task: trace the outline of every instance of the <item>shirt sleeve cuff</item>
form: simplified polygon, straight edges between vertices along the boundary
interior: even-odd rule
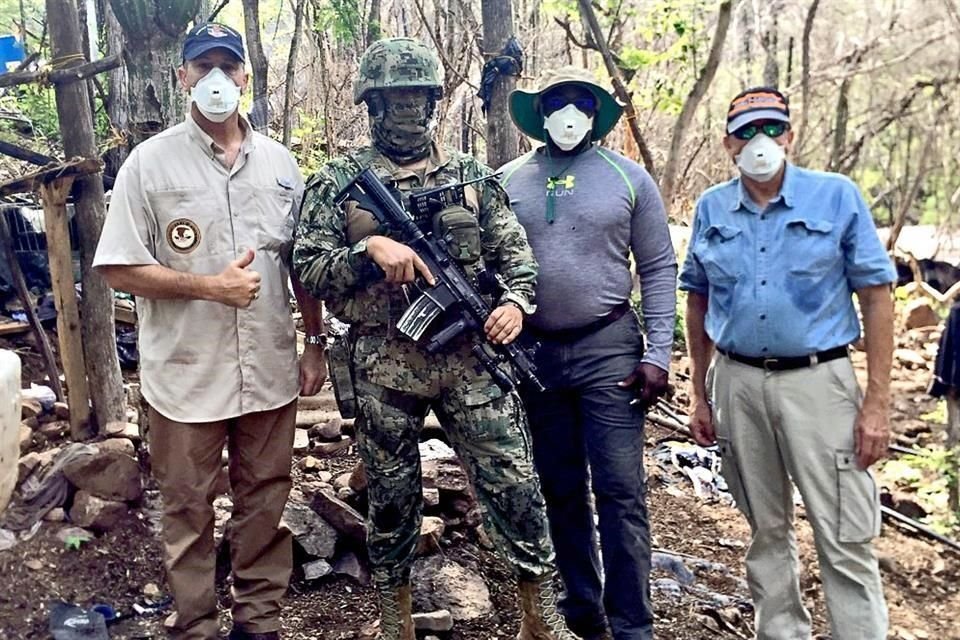
[[[500,298],[500,304],[511,302],[515,303],[526,316],[532,315],[536,310],[536,305],[531,303],[526,297],[516,292],[509,291]]]
[[[656,349],[652,349],[645,354],[641,361],[643,363],[651,364],[669,373],[670,365],[670,355],[669,351],[663,353],[662,350]]]
[[[870,275],[848,278],[851,288],[855,290],[873,286],[893,284],[896,279],[890,273],[879,273]]]

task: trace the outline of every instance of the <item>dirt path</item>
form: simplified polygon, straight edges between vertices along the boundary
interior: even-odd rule
[[[146,514],[141,510],[122,527],[71,550],[56,535],[65,524],[45,522],[34,538],[0,554],[0,637],[20,639],[47,638],[48,602],[61,599],[83,605],[106,601],[122,612],[130,612],[135,603],[145,603],[144,588],[154,584],[161,594],[166,592],[158,537]],[[752,615],[743,578],[743,553],[750,536],[746,523],[736,510],[724,504],[704,502],[693,495],[692,487],[667,482],[653,469],[648,497],[655,547],[682,555],[696,576],[694,585],[677,593],[654,589],[657,637],[666,640],[701,640],[708,637],[750,638],[752,631]],[[902,532],[886,524],[877,545],[891,615],[891,638],[960,640],[960,555]],[[288,639],[342,640],[363,638],[361,632],[376,618],[373,590],[344,577],[307,582],[298,573],[284,602],[284,637]],[[518,622],[515,593],[507,570],[494,554],[481,547],[473,534],[443,548],[442,553],[482,575],[490,589],[496,613],[468,624],[458,623],[447,638],[461,640],[505,640],[514,638]],[[934,409],[936,403],[922,397],[927,372],[899,366],[895,372],[895,430],[906,441],[936,438],[919,416]],[[798,513],[798,543],[803,564],[802,583],[804,597],[814,617],[816,634],[829,633],[810,530],[801,508]],[[111,639],[162,638],[161,615],[136,615],[111,627]],[[336,473],[351,468],[357,459],[353,448],[334,457],[321,459],[322,467]],[[648,450],[669,433],[651,424],[647,430]],[[659,569],[652,577],[656,585],[668,585],[677,575]],[[221,618],[224,630],[229,628],[228,613]],[[228,603],[227,589],[222,589],[222,603]],[[679,361],[676,371],[683,373],[684,363]],[[729,598],[718,604],[716,596]],[[861,354],[855,359],[862,369]]]

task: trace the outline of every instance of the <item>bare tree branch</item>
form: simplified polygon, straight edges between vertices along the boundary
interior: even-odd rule
[[[616,95],[624,105],[627,122],[638,148],[644,164],[647,170],[651,175],[655,175],[655,166],[652,154],[638,126],[635,108],[623,82],[620,71],[608,47],[603,33],[589,0],[578,0],[582,14],[589,27],[593,38],[599,48],[609,75],[612,81]]]
[[[706,64],[687,96],[673,129],[669,153],[660,183],[662,196],[666,206],[670,209],[674,196],[676,175],[679,164],[684,136],[695,112],[713,80],[717,70],[731,20],[732,8],[732,0],[724,0],[719,7],[715,32]]]

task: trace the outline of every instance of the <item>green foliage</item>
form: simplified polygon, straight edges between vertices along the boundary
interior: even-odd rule
[[[360,39],[364,21],[360,3],[356,0],[327,0],[317,11],[313,30],[320,32],[331,32],[333,36],[338,42],[345,43],[354,42]]]
[[[32,124],[34,136],[51,140],[59,140],[59,126],[53,87],[34,84],[25,84],[18,87],[0,98],[0,107],[5,111],[17,112],[23,114]],[[0,121],[0,128],[10,129],[10,122]]]
[[[885,483],[914,492],[917,503],[929,513],[922,521],[940,534],[951,535],[960,527],[960,513],[951,513],[948,504],[949,487],[958,481],[958,469],[960,469],[960,447],[950,450],[938,447],[915,448],[914,453],[885,461],[878,472]],[[936,420],[941,419],[937,411],[921,418],[927,420]]]
[[[310,176],[320,169],[329,158],[327,153],[321,147],[320,142],[324,135],[324,122],[322,117],[300,112],[299,117],[299,126],[293,128],[291,132],[293,143],[293,152],[303,175]]]

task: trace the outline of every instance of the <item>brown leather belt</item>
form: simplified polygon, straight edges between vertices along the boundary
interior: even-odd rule
[[[802,356],[774,357],[759,357],[745,356],[717,348],[718,352],[731,359],[741,363],[770,371],[781,371],[797,369],[811,366],[848,356],[848,346],[846,345]]]

